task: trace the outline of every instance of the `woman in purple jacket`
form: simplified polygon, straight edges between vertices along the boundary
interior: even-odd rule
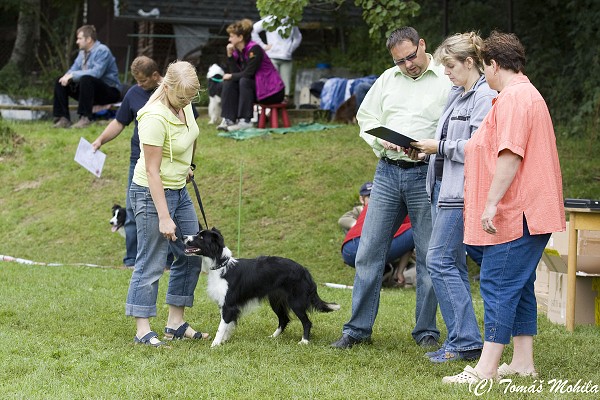
[[[230,131],[248,128],[252,127],[253,107],[254,103],[274,104],[283,102],[285,91],[285,86],[275,67],[261,46],[251,40],[253,25],[252,21],[248,19],[243,19],[228,26],[227,31],[229,35],[229,43],[226,48],[228,59],[228,72],[223,76],[222,101],[222,121],[218,128],[219,130]]]

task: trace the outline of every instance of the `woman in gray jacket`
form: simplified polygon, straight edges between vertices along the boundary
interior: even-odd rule
[[[480,51],[483,41],[475,32],[449,36],[435,52],[434,59],[445,66],[445,73],[455,85],[451,90],[445,110],[439,120],[435,138],[414,143],[421,153],[413,152],[413,158],[429,156],[429,167],[427,177],[427,188],[432,207],[433,230],[427,255],[427,264],[434,288],[448,332],[447,338],[440,349],[426,354],[432,362],[438,363],[462,359],[479,359],[483,344],[472,304],[466,261],[466,250],[463,242],[464,234],[463,212],[464,204],[463,190],[464,182],[464,147],[492,106],[492,100],[498,93],[490,89],[485,79]]]

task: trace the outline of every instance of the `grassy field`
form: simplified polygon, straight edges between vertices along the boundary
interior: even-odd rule
[[[12,153],[0,157],[0,254],[45,263],[57,263],[63,265],[32,265],[0,261],[0,398],[5,399],[226,399],[374,399],[463,399],[476,396],[465,387],[447,387],[440,383],[443,376],[461,371],[466,362],[433,366],[411,339],[415,302],[414,289],[394,289],[382,291],[380,310],[374,329],[374,344],[340,352],[327,346],[338,337],[351,311],[351,291],[324,287],[325,282],[352,284],[354,271],[343,264],[338,250],[343,236],[336,219],[356,203],[359,185],[372,178],[377,158],[358,136],[357,127],[344,127],[315,132],[267,136],[239,142],[219,137],[203,118],[195,163],[199,166],[196,175],[210,226],[217,226],[236,255],[246,257],[269,253],[293,258],[311,269],[323,299],[341,304],[341,311],[329,314],[312,314],[313,336],[310,346],[300,346],[301,326],[295,318],[284,335],[274,340],[268,337],[276,327],[276,318],[266,305],[243,319],[230,342],[213,350],[208,342],[179,341],[166,350],[133,346],[134,322],[124,316],[124,303],[131,271],[121,268],[125,239],[110,232],[108,221],[113,202],[124,203],[131,128],[102,149],[108,154],[102,178],[97,179],[72,160],[81,135],[91,142],[104,127],[97,125],[83,131],[50,129],[50,122],[7,123],[23,140]],[[600,383],[597,352],[600,347],[599,327],[578,327],[573,334],[549,322],[541,313],[535,347],[540,380],[520,379],[513,383],[542,387],[542,394],[510,393],[509,387],[496,385],[483,397],[495,399],[599,398],[597,393],[562,394],[550,391],[549,379]],[[600,198],[597,142],[559,140],[566,197]],[[185,313],[189,323],[214,335],[219,321],[218,309],[204,293],[206,278],[201,276],[195,306]],[[168,313],[163,301],[167,282],[165,275],[160,286],[158,317],[152,320],[153,329],[161,333]],[[483,306],[476,285],[472,287],[478,320],[483,321]],[[509,346],[502,361],[508,361],[513,348]],[[438,315],[439,326],[445,333],[442,318]],[[77,264],[95,264],[102,268]]]

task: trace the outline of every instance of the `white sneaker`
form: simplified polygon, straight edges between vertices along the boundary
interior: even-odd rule
[[[442,379],[442,383],[447,384],[473,384],[481,381],[485,379],[479,375],[475,369],[468,365],[467,365],[462,372],[456,375],[443,377]]]
[[[251,122],[247,122],[242,120],[243,121],[239,121],[237,124],[233,125],[227,127],[228,131],[233,131],[242,130],[246,129],[253,128],[253,124]]]
[[[234,122],[228,119],[224,118],[223,118],[220,124],[217,126],[217,130],[224,131],[228,131],[228,127],[234,125]]]

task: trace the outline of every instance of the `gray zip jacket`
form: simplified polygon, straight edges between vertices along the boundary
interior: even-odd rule
[[[427,178],[427,190],[430,202],[432,201],[432,195],[435,182],[435,157],[444,157],[443,176],[437,205],[442,208],[464,208],[464,148],[467,141],[478,128],[492,106],[492,100],[499,94],[488,86],[483,74],[473,88],[461,96],[464,89],[458,86],[452,86],[445,109],[438,122],[435,139],[439,141],[437,153],[430,156]],[[444,122],[450,117],[446,139],[440,141]]]

